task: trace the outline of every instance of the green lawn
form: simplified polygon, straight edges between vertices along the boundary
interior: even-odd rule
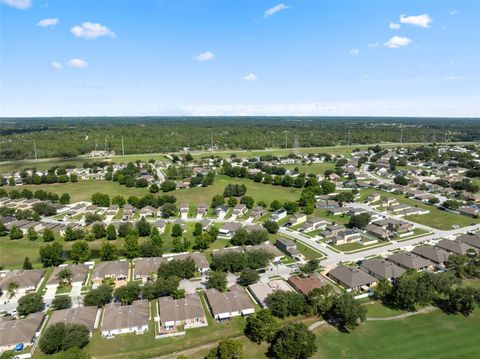
[[[289,164],[282,166],[288,169],[293,170],[298,167],[299,172],[302,173],[319,175],[323,175],[326,169],[334,169],[335,167],[335,163],[333,162],[327,162],[326,163],[322,163],[300,164]]]
[[[29,241],[28,239],[24,238],[17,240],[12,240],[7,236],[3,237],[0,237],[0,267],[11,268],[18,268],[22,266],[25,257],[29,257],[30,260],[34,267],[41,267],[39,256],[39,248],[45,243],[42,241]]]
[[[401,203],[409,205],[413,207],[417,207],[426,209],[430,211],[428,214],[407,216],[405,219],[438,229],[445,230],[449,230],[453,228],[452,225],[456,225],[463,227],[473,224],[480,223],[480,219],[476,219],[466,216],[444,211],[435,206],[431,206],[417,200],[406,198],[402,195],[391,193],[389,193],[374,189],[362,189],[360,193],[360,201],[364,201],[372,192],[376,192],[380,193],[382,198],[386,197],[395,198]]]
[[[440,359],[463,358],[476,358],[480,349],[480,344],[478,331],[480,320],[480,311],[476,310],[469,318],[461,315],[447,315],[439,310],[428,314],[422,314],[401,320],[366,322],[351,333],[342,333],[332,327],[323,327],[316,330],[318,351],[313,358],[346,358],[350,359],[375,358],[403,359],[408,358],[436,358]]]
[[[218,194],[222,194],[225,187],[228,183],[245,184],[247,187],[247,194],[251,196],[257,201],[266,201],[269,205],[275,198],[282,202],[289,201],[296,201],[300,198],[301,189],[295,188],[289,188],[258,183],[248,179],[232,178],[225,176],[217,175],[214,185],[206,187],[198,187],[178,190],[170,193],[177,197],[177,202],[180,203],[186,202],[193,205],[204,203],[209,205],[213,196]],[[33,191],[41,189],[59,194],[66,193],[70,194],[72,202],[81,201],[89,201],[93,193],[98,192],[107,194],[111,197],[115,195],[122,195],[127,198],[132,195],[138,196],[142,196],[149,193],[148,189],[122,186],[115,182],[99,180],[89,180],[76,183],[53,184],[47,185],[36,185],[22,186],[22,189],[27,188]]]
[[[297,246],[297,248],[305,257],[308,260],[323,258],[324,256],[323,254],[316,250],[306,245],[299,241],[295,241]]]

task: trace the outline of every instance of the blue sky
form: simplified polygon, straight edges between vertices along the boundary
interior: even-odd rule
[[[214,1],[108,1],[0,0],[0,116],[184,115],[359,115],[384,116],[480,116],[480,2],[476,1],[253,1],[218,0]]]

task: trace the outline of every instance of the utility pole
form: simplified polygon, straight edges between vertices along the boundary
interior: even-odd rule
[[[400,144],[403,144],[403,128],[401,129],[400,138]]]
[[[125,155],[124,146],[124,139],[122,135],[121,139],[122,149],[122,157],[126,156]]]
[[[106,136],[105,138],[105,152],[109,151],[108,150],[108,144]]]
[[[288,140],[287,136],[288,134],[286,130],[285,132],[285,149],[289,148],[288,147]]]
[[[211,152],[213,152],[213,132],[211,132]]]
[[[348,131],[348,135],[347,146],[350,147],[350,131]]]
[[[98,143],[96,138],[95,141],[95,151],[98,151]]]
[[[447,143],[447,131],[446,129],[444,136],[444,142]]]
[[[37,159],[37,153],[36,142],[34,139],[33,143],[34,147],[34,157],[36,161]]]

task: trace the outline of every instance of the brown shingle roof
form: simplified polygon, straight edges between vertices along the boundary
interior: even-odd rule
[[[195,293],[196,294],[186,294],[184,299],[174,299],[170,297],[163,297],[159,298],[160,318],[162,323],[173,321],[184,321],[188,319],[201,318],[205,317],[205,313],[199,296]]]
[[[31,270],[20,270],[7,272],[3,278],[0,278],[0,288],[4,290],[7,288],[9,283],[15,282],[19,285],[19,289],[32,287],[36,288],[40,282],[44,275],[45,271],[44,269],[35,269]]]
[[[36,332],[40,329],[42,323],[45,316],[44,313],[31,313],[26,318],[17,320],[0,320],[0,347],[5,346],[11,346],[15,345],[19,343],[30,343],[35,336]]]
[[[85,325],[91,333],[94,329],[98,308],[90,306],[88,307],[84,307],[72,308],[60,310],[53,311],[48,323],[48,326],[61,322],[67,324],[78,324]]]
[[[135,301],[130,305],[123,306],[118,303],[110,303],[105,306],[102,323],[101,327],[102,331],[113,330],[148,325],[149,315],[149,304],[148,300],[144,299]]]
[[[417,255],[409,252],[403,252],[399,253],[393,254],[386,259],[404,268],[410,269],[414,269],[419,270],[430,266],[434,263]]]
[[[374,283],[378,280],[377,279],[361,270],[357,268],[344,266],[345,265],[340,265],[328,272],[328,275],[336,280],[343,285],[348,288],[355,288]]]
[[[360,267],[362,269],[371,275],[377,278],[382,279],[394,279],[400,277],[406,270],[393,263],[388,261],[384,259],[371,259],[363,262]]]
[[[48,280],[47,285],[56,284],[60,283],[58,275],[63,269],[67,269],[71,271],[72,275],[71,282],[84,282],[87,278],[89,266],[88,265],[82,264],[74,264],[70,265],[64,266],[54,268],[54,269]]]
[[[220,292],[216,289],[212,288],[206,290],[206,296],[213,314],[215,316],[222,313],[240,311],[253,308],[255,307],[244,290],[239,285],[235,285],[231,287],[229,292]]]
[[[308,277],[304,278],[297,276],[292,276],[288,278],[288,283],[292,285],[295,289],[305,295],[309,295],[310,291],[316,288],[320,288],[329,283],[324,277],[323,279],[319,276],[313,275]]]

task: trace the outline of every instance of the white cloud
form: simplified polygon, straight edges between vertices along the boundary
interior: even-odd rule
[[[429,28],[430,23],[433,21],[428,14],[423,14],[421,15],[413,16],[409,16],[401,15],[400,18],[400,22],[405,24],[409,24],[415,26],[419,26],[425,28]]]
[[[210,60],[214,59],[215,55],[210,51],[205,51],[195,56],[195,60],[202,62],[206,61],[210,61]]]
[[[409,45],[412,41],[412,40],[406,37],[392,36],[388,41],[384,43],[384,47],[385,46],[389,48],[398,48],[403,47]]]
[[[74,27],[70,31],[74,36],[89,39],[94,39],[99,37],[104,36],[116,37],[115,33],[105,26],[99,23],[85,22],[80,25]]]
[[[59,22],[60,21],[56,18],[48,18],[40,20],[37,24],[37,26],[44,27],[44,28],[47,27],[57,25]]]
[[[267,18],[281,11],[285,10],[289,8],[288,6],[282,3],[267,9],[264,13],[264,17]]]
[[[355,48],[356,49],[352,49],[348,52],[352,55],[355,56],[359,54],[360,52],[360,50]]]
[[[63,65],[61,63],[54,61],[53,61],[50,66],[51,68],[55,70],[59,70],[63,68]]]
[[[68,64],[70,67],[79,68],[85,68],[88,64],[87,62],[81,59],[71,59],[68,63]]]
[[[258,80],[258,78],[255,74],[251,73],[249,73],[242,78],[246,81],[253,81]]]
[[[450,11],[449,14],[450,16],[454,16],[460,13],[459,12],[459,11],[455,9],[454,9]]]
[[[371,48],[375,48],[379,46],[381,44],[378,42],[374,43],[371,43],[367,44],[367,47]]]
[[[30,0],[0,0],[0,3],[5,4],[5,5],[19,9],[26,9],[30,7],[32,3],[32,1]]]
[[[400,29],[401,25],[397,23],[391,22],[390,21],[389,28],[393,30],[397,30]]]

